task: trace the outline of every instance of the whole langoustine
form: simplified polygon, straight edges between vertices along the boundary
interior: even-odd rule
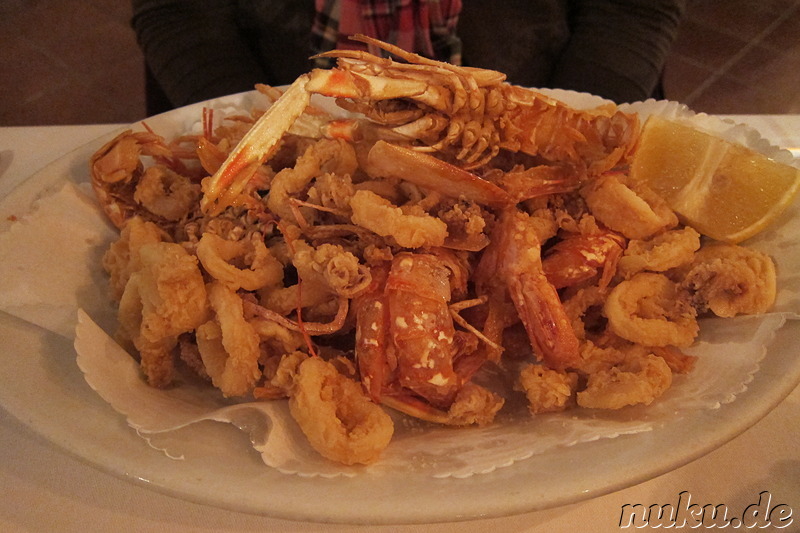
[[[541,157],[549,163],[566,165],[579,175],[593,176],[612,169],[625,160],[635,147],[640,129],[638,117],[621,111],[611,104],[591,110],[577,110],[542,93],[505,83],[505,74],[489,70],[461,67],[428,59],[366,36],[355,36],[354,39],[374,44],[400,58],[403,62],[378,57],[363,51],[335,50],[322,55],[338,59],[338,67],[328,70],[317,69],[299,77],[254,125],[217,171],[203,182],[203,210],[215,214],[234,202],[258,167],[274,153],[280,139],[304,113],[313,94],[335,97],[340,107],[367,117],[367,124],[349,118],[350,127],[339,126],[326,134],[351,139],[361,135],[359,124],[374,138],[406,143],[415,151],[434,152],[466,169],[473,169],[488,163],[503,150]]]
[[[551,162],[567,162],[595,173],[610,169],[632,150],[640,126],[636,116],[619,111],[612,105],[585,111],[579,111],[539,92],[506,83],[504,74],[490,70],[461,67],[429,59],[365,36],[354,36],[355,39],[378,47],[405,61],[400,62],[378,57],[363,51],[335,50],[320,55],[338,59],[337,69],[313,71],[305,90],[346,100],[340,106],[366,115],[371,120],[406,138],[421,142],[423,149],[438,151],[455,150],[454,157],[466,166],[478,166],[491,160],[501,149],[541,156]]]

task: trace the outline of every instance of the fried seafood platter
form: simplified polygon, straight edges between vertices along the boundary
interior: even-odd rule
[[[654,153],[646,132],[660,119],[610,105],[580,110],[536,91],[508,85],[500,72],[444,65],[376,41],[393,59],[352,51],[331,51],[339,66],[307,73],[286,89],[257,87],[271,105],[221,117],[206,110],[201,129],[168,139],[151,130],[123,132],[96,152],[90,162],[92,186],[102,210],[120,232],[102,259],[118,309],[119,339],[137,359],[142,379],[151,387],[169,390],[189,375],[232,402],[282,402],[313,449],[335,464],[354,465],[377,463],[392,440],[398,420],[452,428],[489,427],[513,405],[524,405],[525,417],[541,417],[551,413],[607,412],[656,405],[680,376],[692,374],[698,357],[689,353],[699,337],[701,318],[764,314],[772,309],[777,293],[776,268],[771,256],[695,225],[696,200],[714,194],[720,165],[679,187],[688,193],[667,195],[659,173],[640,153]],[[788,205],[798,185],[796,168],[770,162],[765,180],[783,179],[781,201]],[[334,99],[343,112],[330,114],[311,97]],[[665,159],[680,162],[689,155],[678,150]]]

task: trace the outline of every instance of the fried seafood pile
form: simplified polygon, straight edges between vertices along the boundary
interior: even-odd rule
[[[154,132],[124,132],[97,152],[91,160],[92,181],[100,203],[121,234],[103,258],[119,308],[120,336],[135,347],[147,383],[168,388],[185,368],[229,397],[270,401],[288,400],[291,413],[316,450],[344,464],[374,462],[392,438],[393,424],[384,406],[427,421],[457,426],[491,423],[509,395],[525,394],[532,414],[576,408],[613,409],[652,402],[671,386],[673,375],[690,372],[695,358],[682,352],[698,335],[698,317],[711,313],[723,317],[768,311],[775,297],[775,270],[771,258],[742,246],[707,242],[693,228],[685,227],[659,197],[626,174],[641,127],[637,118],[610,107],[581,112],[535,92],[507,85],[499,73],[443,65],[382,45],[403,61],[379,58],[362,52],[334,51],[339,67],[303,76],[284,93],[265,86],[259,89],[276,102],[267,110],[224,119],[214,127],[209,112],[203,133],[167,141]],[[311,93],[337,97],[351,118],[336,118],[309,104]]]

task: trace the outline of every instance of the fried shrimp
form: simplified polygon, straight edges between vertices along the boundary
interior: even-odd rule
[[[134,132],[126,130],[110,141],[94,154],[90,160],[91,183],[97,199],[107,217],[116,227],[121,229],[127,219],[137,214],[146,214],[132,197],[144,165],[140,157],[145,155],[153,157],[158,161],[164,161],[172,157],[172,152],[162,137],[150,132]]]
[[[740,314],[751,314],[764,313],[773,305],[776,295],[776,272],[774,263],[771,258],[760,252],[737,245],[715,243],[705,247],[697,252],[682,285],[692,293],[692,301],[701,313],[708,309],[719,317],[730,317]]]
[[[141,367],[149,383],[154,386],[162,387],[171,383],[174,371],[174,366],[172,350],[177,344],[179,334],[194,330],[204,321],[207,314],[207,303],[205,286],[196,259],[188,254],[179,244],[167,243],[144,244],[139,250],[140,268],[131,275],[120,300],[119,317],[121,332],[132,341],[141,354]]]
[[[289,402],[290,412],[314,448],[325,457],[344,464],[368,464],[377,460],[392,438],[394,427],[392,420],[379,406],[371,402],[357,382],[339,373],[333,364],[311,356],[304,360],[299,366]]]
[[[619,257],[623,252],[624,240],[616,234],[608,232],[589,235],[574,235],[566,237],[551,248],[543,260],[542,267],[546,277],[557,289],[575,285],[590,280],[598,275],[602,285],[606,286],[613,276]]]
[[[251,392],[261,374],[258,362],[260,355],[259,343],[260,339],[254,327],[245,319],[241,297],[223,283],[215,282],[208,287],[208,298],[215,317],[197,328],[197,340],[200,353],[205,368],[213,383],[226,397],[241,396]]]
[[[619,336],[632,342],[648,346],[663,346],[672,345],[682,347],[690,345],[694,340],[699,330],[695,311],[688,302],[688,298],[681,297],[679,286],[664,275],[653,273],[639,273],[631,279],[622,282],[611,290],[603,308],[610,329]]]

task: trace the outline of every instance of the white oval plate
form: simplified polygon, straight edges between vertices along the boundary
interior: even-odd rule
[[[125,420],[89,388],[76,364],[71,340],[0,312],[0,336],[3,340],[0,369],[0,404],[23,423],[58,446],[109,473],[179,498],[233,510],[298,520],[358,523],[425,523],[502,516],[549,508],[587,499],[637,484],[683,465],[719,447],[757,422],[793,390],[800,380],[800,360],[796,359],[792,343],[800,334],[800,323],[792,319],[779,331],[752,382],[734,401],[715,410],[697,411],[645,433],[583,443],[543,453],[491,473],[462,479],[453,478],[437,479],[418,473],[311,479],[286,475],[265,467],[243,433],[226,424],[204,422],[185,428],[174,437],[193,442],[192,454],[176,461],[151,448],[126,425]],[[108,135],[68,154],[38,172],[0,202],[0,221],[23,205],[29,205],[42,191],[55,189],[68,180],[78,183],[87,181],[87,162],[91,154],[113,136]],[[147,123],[166,137],[179,132],[199,120],[203,104],[197,104],[148,119]],[[234,106],[254,96],[248,93],[215,100],[215,107],[228,102]]]

